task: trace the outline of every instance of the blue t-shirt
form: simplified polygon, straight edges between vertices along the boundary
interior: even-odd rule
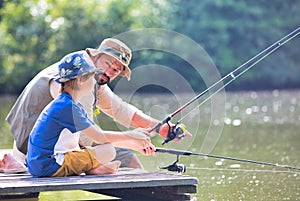
[[[30,135],[28,145],[28,152],[26,157],[26,161],[28,168],[29,173],[31,173],[34,177],[51,176],[62,166],[56,162],[54,155],[55,149],[57,149],[57,145],[59,140],[64,132],[65,131],[72,134],[85,129],[94,124],[87,116],[87,114],[81,104],[76,104],[68,93],[63,93],[56,99],[49,104],[44,110],[39,117]],[[78,144],[78,141],[75,142]],[[73,140],[77,138],[71,139]],[[62,143],[58,143],[61,145]]]

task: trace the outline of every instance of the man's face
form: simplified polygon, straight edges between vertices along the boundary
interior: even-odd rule
[[[120,73],[124,70],[124,66],[116,59],[112,57],[105,54],[101,54],[101,55],[96,56],[94,60],[94,63],[97,68],[102,68],[103,70],[103,74],[96,76],[97,83],[102,85],[108,83],[120,75]]]

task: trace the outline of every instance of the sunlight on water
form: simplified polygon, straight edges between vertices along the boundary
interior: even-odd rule
[[[225,105],[226,115],[221,121],[218,119],[212,119],[212,125],[217,126],[221,124],[225,124],[221,138],[217,145],[211,154],[220,155],[273,163],[286,164],[293,166],[300,166],[300,160],[299,156],[300,148],[300,137],[297,131],[300,127],[298,122],[300,118],[300,95],[299,91],[280,91],[276,90],[271,92],[231,93],[226,93],[227,101]],[[179,162],[187,165],[187,175],[196,176],[199,180],[197,200],[297,200],[300,192],[300,183],[299,172],[281,168],[277,168],[254,164],[234,162],[220,159],[187,157],[181,156]],[[167,165],[173,162],[177,158],[167,155],[158,155],[151,160],[142,158],[143,163],[147,165],[148,169],[157,171],[158,165]],[[206,120],[210,120],[211,109],[205,106],[200,109],[200,113],[201,123],[199,133],[203,135],[207,127]],[[191,147],[182,147],[179,149],[187,149],[198,154],[200,145],[203,140],[202,135],[197,135],[197,140],[195,140]],[[188,124],[188,129],[191,129],[193,119],[189,119]],[[158,141],[155,145],[159,146]]]
[[[69,191],[62,191],[48,192],[44,192],[40,193],[39,200],[40,201],[60,201],[65,200],[63,201],[80,200],[103,200],[112,199],[112,197],[107,196],[89,192],[85,191],[77,190],[73,190]]]
[[[164,148],[175,148],[199,153],[202,143],[209,128],[223,126],[222,134],[218,142],[210,154],[272,163],[300,167],[300,137],[299,133],[300,127],[300,91],[285,91],[276,90],[268,92],[250,92],[226,93],[227,101],[225,105],[226,113],[217,118],[211,118],[212,109],[209,104],[205,104],[181,121],[193,135],[193,139],[184,138],[184,144],[169,142]],[[226,200],[241,200],[245,201],[260,200],[300,200],[300,171],[277,167],[239,162],[205,157],[189,156],[181,156],[179,163],[186,165],[187,169],[186,175],[197,177],[199,181],[197,199],[213,201]],[[161,119],[176,109],[180,106],[174,97],[159,94],[141,95],[136,94],[130,101],[139,108],[152,116]],[[85,200],[102,199],[93,194],[82,191],[47,192],[41,194],[41,200]],[[12,148],[12,138],[8,130],[8,126],[4,123],[4,119],[16,97],[0,98],[0,104],[5,106],[0,108],[0,123],[1,133],[4,137],[0,142],[0,148]],[[176,155],[160,154],[153,156],[143,156],[137,153],[145,168],[150,171],[163,171],[157,167],[172,164],[176,159]],[[161,147],[162,137],[153,137],[153,142],[157,147]],[[114,123],[103,116],[101,121],[114,127]],[[193,98],[185,93],[186,99]]]
[[[235,126],[240,126],[242,122],[241,121],[240,119],[235,119],[232,121],[232,125]]]

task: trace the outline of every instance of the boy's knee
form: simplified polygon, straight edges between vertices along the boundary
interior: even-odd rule
[[[106,144],[104,145],[108,147],[106,148],[109,155],[108,154],[109,158],[111,158],[111,162],[116,156],[116,152],[115,147],[111,144]]]
[[[116,154],[116,151],[113,145],[111,144],[101,144],[103,145],[99,145],[95,147],[96,157],[98,161],[103,162],[107,162],[111,161],[115,158]]]

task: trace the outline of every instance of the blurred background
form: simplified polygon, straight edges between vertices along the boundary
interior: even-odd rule
[[[188,37],[203,47],[213,60],[221,75],[225,75],[244,62],[299,26],[300,12],[300,2],[292,0],[275,0],[271,2],[266,0],[255,1],[215,0],[191,0],[187,1],[173,0],[128,0],[124,1],[112,0],[92,0],[88,1],[80,0],[71,1],[43,0],[0,0],[0,27],[0,94],[19,94],[24,87],[33,76],[42,69],[62,58],[65,54],[90,47],[96,48],[104,38],[114,36],[124,32],[146,28],[160,28],[175,31]],[[299,49],[300,39],[295,39],[270,58],[266,59],[260,66],[245,75],[227,89],[231,90],[293,89],[300,87]],[[184,61],[169,54],[163,54],[159,52],[144,53],[143,51],[134,52],[131,68],[150,63],[172,66],[178,72],[188,79],[194,90],[203,90],[203,84],[193,71],[183,70],[182,66],[187,65]]]
[[[60,59],[66,54],[89,47],[97,48],[104,38],[117,36],[122,33],[151,28],[172,31],[194,41],[208,53],[222,78],[223,77],[279,39],[299,27],[300,11],[300,1],[290,0],[260,0],[256,1],[236,0],[181,0],[72,0],[0,0],[0,134],[2,138],[0,142],[0,149],[12,149],[13,140],[5,118],[16,99],[28,82],[41,70]],[[210,151],[213,155],[221,155],[295,166],[300,166],[300,138],[299,134],[300,124],[300,59],[299,55],[300,37],[298,36],[258,64],[226,88],[226,100],[220,106],[224,108],[217,116],[213,115],[214,109],[209,101],[182,121],[193,135],[193,139],[184,139],[182,143],[168,143],[167,147],[192,151],[198,153],[204,150],[206,140],[211,136],[215,142]],[[180,162],[187,165],[187,174],[199,178],[197,199],[205,200],[299,200],[300,184],[300,172],[251,164],[238,164],[228,161],[203,158],[182,157]],[[184,87],[175,87],[173,92],[162,86],[142,84],[143,78],[133,75],[129,83],[123,78],[119,78],[109,84],[113,90],[120,92],[120,96],[126,100],[126,89],[138,89],[127,99],[131,103],[152,116],[161,119],[175,110],[181,105],[208,87],[201,76],[182,58],[169,52],[150,50],[133,51],[133,58],[130,66],[135,74],[140,66],[155,65],[171,68],[191,87],[193,93],[187,92]],[[164,154],[146,157],[137,153],[147,171],[160,171],[157,167],[172,163],[176,159]],[[61,200],[90,199],[86,193],[73,192],[66,198],[66,193],[45,192],[41,194],[40,200]],[[105,129],[124,129],[102,113],[98,123]],[[184,84],[166,73],[162,75],[169,85],[180,86]],[[152,142],[157,146],[161,146],[162,137],[155,137]],[[188,49],[187,52],[198,55],[197,49]],[[223,100],[222,93],[216,95],[216,99]]]

